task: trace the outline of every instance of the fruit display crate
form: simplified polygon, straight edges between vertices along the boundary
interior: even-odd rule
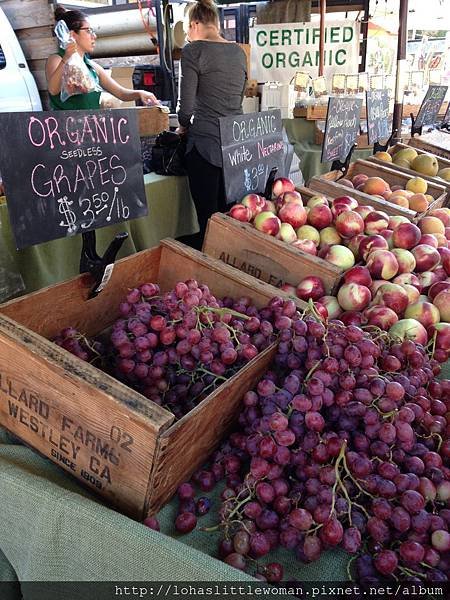
[[[417,137],[412,137],[409,142],[410,146],[435,154],[437,156],[450,160],[450,133],[448,132],[438,130],[434,130]]]
[[[426,213],[418,213],[412,210],[405,208],[355,189],[338,182],[342,175],[340,171],[332,171],[322,175],[314,176],[310,181],[308,185],[310,189],[334,198],[345,195],[349,195],[357,200],[359,205],[369,205],[390,215],[403,215],[412,221],[422,217]],[[370,177],[378,177],[384,179],[390,186],[399,185],[404,188],[411,177],[394,169],[365,160],[360,159],[350,164],[346,178],[351,178],[359,174],[364,174]],[[446,187],[429,182],[427,193],[433,196],[434,201],[430,203],[428,210],[443,206],[446,199]]]
[[[391,168],[395,169],[412,177],[419,176],[430,182],[443,186],[447,188],[447,195],[450,191],[450,181],[446,181],[436,176],[426,175],[415,170],[392,163],[384,161],[373,156],[365,159],[380,165],[387,165]],[[388,150],[388,153],[393,156],[400,151],[410,148],[416,151],[418,155],[422,155],[429,154],[429,152],[401,143],[397,143]],[[438,164],[439,170],[446,168],[450,168],[450,159],[447,159],[437,156],[436,157]]]
[[[203,252],[253,276],[260,280],[278,287],[284,284],[296,286],[306,277],[313,275],[319,277],[323,282],[327,294],[332,294],[337,288],[343,271],[336,266],[316,256],[306,253],[285,242],[258,230],[248,223],[244,223],[221,213],[216,213],[209,219],[203,247]],[[301,307],[306,305],[297,298],[296,303]]]
[[[287,295],[235,269],[172,240],[163,240],[159,246],[133,255],[117,262],[108,285],[97,297],[87,300],[93,280],[85,274],[0,305],[0,424],[104,498],[108,504],[139,520],[158,511],[171,497],[180,483],[189,478],[219,443],[238,413],[241,398],[258,380],[268,367],[276,351],[276,343],[263,351],[177,422],[173,414],[117,380],[50,341],[65,327],[73,327],[90,338],[104,331],[119,317],[119,303],[129,290],[145,282],[157,282],[164,293],[178,282],[193,278],[207,285],[216,296],[250,297],[257,307],[265,306],[274,295]]]

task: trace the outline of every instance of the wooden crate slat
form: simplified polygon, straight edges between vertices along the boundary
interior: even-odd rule
[[[314,275],[320,277],[325,285],[327,294],[331,293],[337,286],[342,274],[342,270],[320,258],[306,253],[257,230],[249,224],[242,223],[224,214],[216,213],[209,220],[203,248],[205,253],[254,276],[271,285],[280,286],[286,283],[296,286],[305,276]]]
[[[182,475],[187,479],[204,463],[205,459],[223,438],[238,414],[242,397],[249,389],[253,388],[269,366],[276,352],[277,347],[273,346],[261,353],[258,364],[249,364],[239,371],[239,375],[222,384],[221,393],[217,390],[189,414],[189,418],[185,417],[173,424],[169,430],[159,438],[156,461],[157,467],[152,474],[152,479],[146,504],[146,514],[152,515],[168,500],[176,490]],[[226,405],[222,404],[226,397]]]

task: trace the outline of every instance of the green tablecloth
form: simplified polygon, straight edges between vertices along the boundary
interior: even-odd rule
[[[152,173],[144,176],[145,189],[149,211],[148,216],[96,230],[97,252],[102,255],[112,239],[118,232],[127,231],[129,235],[118,256],[120,258],[141,250],[157,245],[162,238],[169,237],[174,238],[198,232],[198,226],[195,208],[190,196],[187,177],[166,177]],[[78,274],[82,241],[81,234],[71,238],[60,239],[16,251],[8,214],[7,207],[4,203],[0,208],[0,228],[3,253],[0,257],[0,267],[10,272],[20,273],[24,281],[27,293],[69,278]]]
[[[309,121],[304,118],[295,118],[291,119],[284,119],[283,121],[289,141],[294,147],[294,151],[300,160],[300,168],[303,174],[306,185],[312,177],[330,171],[331,167],[331,163],[321,163],[321,146],[314,143],[314,135],[315,121]],[[372,155],[372,149],[365,149],[357,150],[353,153],[352,158],[354,160],[368,157]]]

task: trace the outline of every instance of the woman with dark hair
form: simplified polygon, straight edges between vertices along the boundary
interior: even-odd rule
[[[238,44],[227,41],[220,35],[218,10],[212,0],[199,0],[189,5],[185,26],[189,43],[183,48],[181,58],[181,71],[178,110],[179,127],[178,132],[187,135],[186,162],[191,193],[197,212],[200,229],[200,233],[183,240],[197,249],[201,249],[208,219],[214,212],[226,210],[226,204],[223,177],[219,122],[220,117],[242,114],[242,103],[247,77],[247,68],[246,55]]]
[[[51,106],[57,110],[84,109],[100,109],[100,94],[99,87],[123,101],[140,101],[144,104],[157,104],[158,100],[152,93],[141,90],[134,90],[125,88],[112,79],[102,67],[89,59],[88,54],[92,52],[95,45],[96,35],[90,24],[86,15],[80,11],[74,10],[69,11],[58,5],[55,10],[55,21],[64,21],[71,35],[71,39],[66,49],[60,49],[57,54],[53,54],[48,58],[46,66],[46,74]],[[70,57],[78,52],[85,64],[94,83],[92,87],[98,89],[86,93],[73,95],[63,102],[60,97],[64,68]]]

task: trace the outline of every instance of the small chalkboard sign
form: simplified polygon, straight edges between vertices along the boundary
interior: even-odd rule
[[[414,122],[414,126],[416,129],[424,126],[433,125],[437,120],[439,111],[444,101],[449,86],[430,85],[420,107],[418,114]]]
[[[351,97],[329,97],[324,139],[322,149],[321,162],[329,162],[338,160],[343,161],[346,159],[358,136],[360,125],[360,116],[362,105],[362,99]]]
[[[140,142],[136,112],[132,109],[116,110],[0,113],[0,166],[5,185],[10,220],[18,249],[55,239],[87,232],[112,224],[144,216],[148,213],[143,178]]]
[[[369,145],[375,144],[377,142],[388,139],[390,136],[388,121],[389,117],[389,97],[388,90],[384,89],[379,90],[366,91],[366,111],[368,138]]]
[[[285,176],[285,152],[282,131],[281,111],[277,109],[269,111],[219,118],[225,189],[227,203],[239,201],[248,193],[264,193],[266,182],[273,167],[278,167],[277,177]]]

